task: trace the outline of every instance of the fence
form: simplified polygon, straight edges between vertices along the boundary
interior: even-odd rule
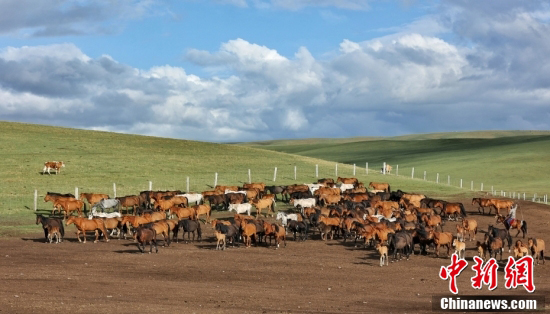
[[[178,189],[183,192],[202,191],[213,187],[219,184],[224,185],[233,185],[237,182],[246,183],[257,181],[275,185],[310,182],[322,177],[345,176],[370,176],[385,176],[393,176],[455,187],[461,189],[465,189],[464,183],[469,181],[463,179],[452,181],[450,174],[442,183],[440,173],[435,172],[435,181],[429,181],[430,175],[425,169],[421,178],[415,177],[415,167],[411,168],[410,176],[401,169],[401,176],[399,172],[399,164],[394,167],[395,173],[385,172],[387,163],[382,163],[380,169],[368,169],[369,163],[365,162],[365,168],[361,169],[355,164],[351,165],[341,164],[340,170],[338,162],[334,164],[334,168],[324,167],[320,168],[317,163],[313,169],[300,168],[296,166],[288,167],[274,167],[271,178],[268,170],[264,169],[257,174],[251,169],[244,170],[242,176],[232,173],[227,177],[222,173],[215,172],[211,174],[211,180],[207,178],[208,174],[195,183],[190,176],[184,176],[180,182],[170,184],[162,183],[157,186],[152,180],[145,181],[141,187],[127,186],[113,182],[111,188],[107,185],[102,187],[86,187],[86,192],[103,193],[115,196],[132,195],[144,190],[159,190]],[[509,191],[499,190],[492,186],[490,191],[484,191],[484,182],[476,183],[470,179],[470,191],[485,192],[492,195],[525,200],[541,203],[548,204],[547,194],[541,195],[524,191]],[[38,208],[39,191],[34,189],[34,210]],[[78,197],[79,187],[74,187],[74,195]],[[62,193],[72,192],[65,189]],[[84,191],[81,187],[80,191]]]

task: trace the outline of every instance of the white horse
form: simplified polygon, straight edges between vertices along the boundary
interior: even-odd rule
[[[342,193],[346,191],[347,190],[353,189],[354,187],[354,185],[352,184],[342,184],[339,186],[339,190],[340,189]]]
[[[315,191],[322,187],[324,187],[324,185],[322,184],[304,184],[308,186],[311,193],[313,195]]]
[[[225,190],[224,194],[242,194],[246,195],[247,194],[246,191],[236,191],[228,190],[229,189]]]
[[[250,213],[252,208],[252,204],[248,203],[244,203],[246,204],[229,204],[228,211],[234,211],[238,214],[240,214],[247,213],[250,217]]]
[[[106,209],[117,208],[119,207],[120,203],[121,202],[117,199],[102,199],[102,200],[95,204],[92,208],[92,212],[97,211],[97,209],[101,210],[101,212],[105,212]]]
[[[196,193],[189,193],[185,194],[180,194],[176,196],[182,196],[187,198],[188,199],[188,203],[195,202],[198,206],[201,202],[202,203],[203,198],[202,194]]]
[[[295,214],[287,214],[283,212],[278,212],[276,218],[276,220],[281,220],[283,226],[286,226],[288,220],[293,220],[298,221],[298,215],[294,213]]]

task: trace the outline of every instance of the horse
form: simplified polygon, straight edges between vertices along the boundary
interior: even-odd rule
[[[451,246],[454,239],[454,236],[449,232],[439,232],[433,231],[434,242],[436,246],[435,253],[436,257],[439,257],[439,252],[440,246],[446,246],[447,248],[447,256],[451,255],[450,254]]]
[[[184,194],[178,194],[175,196],[182,196],[187,198],[188,202],[188,204],[194,202],[195,202],[196,205],[202,205],[203,203],[203,195],[198,193],[188,193]]]
[[[413,242],[413,238],[410,232],[405,231],[401,231],[396,233],[390,234],[388,236],[388,248],[393,248],[393,255],[394,257],[392,262],[398,260],[397,257],[398,251],[402,251],[401,252],[400,260],[404,254],[406,255],[406,259],[409,260],[409,257],[412,250]]]
[[[139,227],[136,232],[134,238],[138,241],[137,245],[139,250],[142,254],[145,252],[145,246],[146,244],[150,244],[150,252],[148,253],[152,253],[152,248],[154,243],[156,253],[158,253],[158,248],[156,240],[156,231],[153,229],[145,227]]]
[[[234,211],[238,214],[242,214],[245,213],[249,216],[252,208],[252,204],[248,203],[245,204],[229,204],[228,211]]]
[[[58,226],[51,226],[51,225],[47,227],[48,233],[48,237],[49,243],[53,243],[54,240],[53,239],[55,236],[55,244],[60,243],[60,227]]]
[[[295,214],[287,214],[283,212],[278,212],[276,216],[276,220],[281,220],[281,222],[283,226],[287,226],[287,222],[289,219],[292,220],[300,221],[302,220],[302,216],[294,213]]]
[[[103,199],[108,199],[109,197],[109,195],[105,194],[85,193],[80,193],[79,198],[80,200],[86,199],[91,207]]]
[[[170,245],[170,241],[169,232],[171,229],[169,224],[165,221],[156,221],[158,222],[153,222],[139,226],[142,227],[152,229],[155,231],[155,243],[156,241],[156,237],[160,234],[162,235],[164,240],[163,247],[168,246]]]
[[[440,215],[422,215],[422,217],[421,219],[425,224],[427,226],[435,228],[435,227],[439,226],[441,231],[443,232],[443,222]]]
[[[180,228],[183,230],[182,239],[182,241],[184,241],[185,233],[187,232],[188,237],[188,241],[190,241],[190,235],[192,232],[193,236],[193,243],[195,240],[195,231],[197,234],[197,240],[200,242],[202,239],[202,233],[200,224],[198,221],[186,219],[184,219],[179,221],[178,226],[178,227],[174,229],[174,237],[177,243],[177,234]]]
[[[197,214],[195,209],[191,207],[191,208],[172,207],[169,211],[170,215],[170,217],[176,216],[180,220],[186,218],[192,219],[193,220],[197,220]]]
[[[104,212],[108,209],[115,208],[115,207],[119,208],[120,206],[120,201],[117,199],[110,199],[106,198],[108,199],[103,199],[98,201],[95,205],[92,206],[92,211],[96,211],[99,209],[102,211],[100,212]]]
[[[478,252],[478,256],[484,260],[486,260],[486,256],[488,252],[488,246],[483,242],[477,241],[476,246]]]
[[[523,220],[519,220],[515,219],[510,223],[510,221],[505,217],[501,215],[497,215],[496,218],[496,224],[503,223],[507,231],[510,232],[510,229],[516,229],[517,233],[515,237],[518,237],[520,230],[523,234],[524,239],[527,232],[527,222]]]
[[[533,256],[535,260],[537,265],[539,264],[539,259],[542,259],[543,263],[544,264],[545,264],[544,253],[545,248],[545,244],[543,240],[542,239],[534,238],[529,238],[528,241],[528,247],[532,256]]]
[[[510,210],[514,204],[514,201],[509,200],[491,199],[490,198],[491,204],[496,210],[498,216],[499,214],[500,216],[500,210],[503,209],[507,209],[509,214],[509,212]]]
[[[301,241],[306,241],[307,239],[308,225],[302,221],[289,220],[288,222],[287,229],[294,234],[294,241],[297,241],[297,233],[301,234],[300,235],[299,239],[301,239]]]
[[[359,182],[357,178],[346,178],[338,177],[336,183],[351,184],[355,186],[357,186]]]
[[[256,243],[257,229],[256,224],[255,224],[251,221],[242,220],[240,224],[241,234],[246,248],[250,248],[252,239],[253,237]]]
[[[529,255],[529,250],[527,246],[528,245],[522,244],[524,243],[520,240],[517,240],[513,251],[514,258],[518,259],[524,256]]]
[[[36,222],[37,226],[40,222],[41,223],[44,230],[44,233],[46,241],[48,241],[48,235],[49,233],[48,228],[51,227],[58,227],[60,232],[61,237],[60,242],[62,242],[64,235],[64,228],[62,219],[56,218],[47,218],[40,214],[39,213],[36,217]]]
[[[226,237],[226,239],[230,239],[232,241],[230,241],[232,245],[233,246],[235,242],[235,238],[239,237],[239,228],[237,225],[231,224],[227,225],[222,223],[217,223],[215,226],[215,231],[217,231],[223,233]]]
[[[225,250],[226,248],[226,236],[224,233],[216,231],[214,231],[214,236],[215,234],[217,244],[216,246],[216,250],[221,250],[219,249]]]
[[[136,210],[140,205],[140,200],[139,196],[133,195],[129,196],[120,197],[114,198],[119,201],[119,206],[127,211],[128,211],[128,207],[132,207],[133,211],[133,215],[136,215]]]
[[[492,208],[492,204],[491,199],[479,198],[472,198],[472,205],[476,204],[477,202],[478,206],[478,212],[483,214],[484,216],[485,208],[488,207],[489,209],[489,215],[491,212]]]
[[[503,249],[503,241],[502,239],[498,237],[493,237],[490,233],[486,233],[488,234],[485,234],[485,244],[489,253],[489,258],[493,258],[493,251],[494,253],[494,258],[496,259],[498,253],[500,253],[500,261],[502,261]]]
[[[270,192],[270,193],[274,195],[275,199],[275,202],[277,199],[277,194],[281,194],[281,197],[285,189],[285,187],[283,186],[266,186],[265,189],[266,190]]]
[[[389,193],[391,193],[391,189],[389,184],[387,183],[374,182],[370,182],[368,186],[370,188],[376,190],[383,190]]]
[[[95,237],[94,243],[98,242],[99,235],[98,231],[102,232],[104,236],[105,242],[109,242],[107,233],[103,219],[90,219],[79,217],[72,216],[67,219],[66,224],[67,226],[74,223],[77,228],[77,237],[80,243],[82,241],[80,238],[80,233],[83,233],[83,237],[84,239],[83,243],[86,243],[86,231],[95,231]]]
[[[477,230],[478,224],[477,226],[477,221],[473,219],[463,219],[462,223],[462,227],[465,229],[463,230],[468,232],[469,240],[472,241],[472,238],[471,233],[473,233],[473,238],[475,239],[476,234],[477,236]]]
[[[446,202],[443,206],[443,207],[440,214],[442,217],[445,213],[447,215],[447,219],[451,221],[451,215],[455,216],[454,217],[454,220],[458,220],[458,216],[459,214],[463,220],[467,215],[464,207],[462,203],[450,203]]]
[[[226,201],[225,194],[220,194],[222,195],[212,195],[203,197],[209,202],[209,203],[211,207],[215,207],[218,208],[221,204],[222,210],[227,210],[227,207],[228,205]]]
[[[508,231],[503,229],[499,229],[494,227],[491,225],[489,225],[487,234],[488,233],[493,237],[497,237],[501,239],[504,244],[505,239],[506,240],[508,241],[509,250],[508,252],[512,251],[511,250],[511,246],[512,240],[510,235]]]
[[[453,247],[455,247],[455,254],[457,254],[459,258],[464,259],[465,257],[465,251],[466,247],[465,242],[461,241],[460,240],[455,238],[453,241]]]
[[[54,202],[54,210],[52,211],[52,215],[57,209],[60,214],[62,210],[65,211],[65,219],[69,216],[71,212],[76,211],[77,211],[80,218],[82,215],[82,210],[84,206],[84,202],[83,201],[74,199],[75,200],[67,199],[56,199]]]
[[[385,263],[387,267],[388,265],[388,247],[379,243],[376,245],[376,249],[380,255],[380,266],[381,268],[384,264]]]
[[[200,219],[200,215],[205,214],[206,216],[206,220],[204,221],[208,222],[210,220],[211,210],[212,210],[210,205],[195,205],[190,208],[193,208],[195,210],[196,214],[196,219],[198,220]]]

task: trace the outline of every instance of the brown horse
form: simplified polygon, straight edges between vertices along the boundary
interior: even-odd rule
[[[524,243],[520,240],[517,240],[513,250],[513,254],[516,259],[520,258],[524,256],[529,255],[529,250],[527,246],[528,245],[522,244]]]
[[[436,246],[435,253],[436,257],[439,257],[439,250],[441,246],[446,246],[447,248],[447,258],[450,254],[450,252],[454,238],[454,236],[449,232],[441,232],[433,231],[433,234],[434,242]]]
[[[357,186],[358,182],[359,182],[357,178],[346,178],[338,177],[336,183],[350,184],[354,184],[352,185]]]
[[[188,218],[188,219],[197,220],[197,214],[195,208],[191,207],[190,208],[172,207],[169,211],[170,217],[176,216],[179,220],[183,219]]]
[[[267,212],[266,217],[270,212],[271,214],[272,218],[274,214],[274,210],[275,202],[271,199],[262,199],[260,200],[251,200],[250,203],[254,205],[257,209],[256,212],[257,217],[261,216],[261,211],[265,208]]]
[[[376,190],[383,190],[389,193],[391,190],[390,186],[388,183],[374,182],[370,182],[368,186],[370,188]]]
[[[144,253],[145,249],[145,245],[149,243],[150,245],[150,252],[148,253],[152,253],[152,248],[154,243],[156,253],[158,253],[158,247],[156,241],[156,232],[154,229],[142,227],[139,227],[136,232],[134,239],[138,241],[137,242],[138,248],[141,253]]]
[[[109,199],[109,195],[105,194],[85,193],[80,193],[79,198],[80,199],[82,200],[85,199],[87,200],[90,206],[90,208],[98,202],[102,200],[103,199]]]
[[[484,214],[486,206],[487,207],[489,208],[489,215],[491,212],[492,208],[492,204],[491,199],[481,198],[473,198],[472,201],[472,205],[478,204],[478,212]]]
[[[65,199],[58,199],[54,201],[54,211],[53,209],[52,214],[57,210],[58,210],[60,214],[62,210],[65,211],[65,220],[73,211],[77,211],[80,218],[82,215],[82,211],[84,206],[84,202],[83,201],[74,199],[75,200]]]
[[[170,240],[169,233],[171,229],[169,224],[164,220],[163,220],[152,223],[150,228],[154,230],[155,230],[156,235],[162,234],[161,235],[163,236],[164,240],[163,247],[165,246],[169,246],[170,244]]]
[[[435,227],[439,226],[441,231],[443,231],[443,223],[440,215],[422,215],[422,219],[421,219],[425,224],[427,226],[431,227],[435,229]]]
[[[477,234],[477,230],[478,226],[477,221],[473,219],[464,219],[462,222],[462,226],[464,229],[464,231],[468,232],[469,240],[471,241],[475,238]],[[470,235],[473,234],[473,237]]]
[[[484,260],[486,260],[486,256],[488,252],[488,248],[484,241],[483,242],[477,241],[476,246],[478,252],[478,256]]]
[[[132,207],[133,211],[133,215],[136,215],[136,210],[140,205],[140,197],[135,195],[130,195],[132,196],[117,197],[116,199],[120,201],[120,206],[126,210],[127,212],[128,208],[128,207]]]
[[[252,236],[255,240],[256,238],[256,234],[257,230],[256,225],[252,222],[247,222],[246,220],[242,220],[240,225],[242,232],[243,241],[245,245],[246,249],[247,248],[251,246]]]
[[[489,253],[489,258],[493,258],[493,251],[494,253],[494,258],[496,259],[498,253],[500,253],[500,261],[502,261],[503,249],[503,242],[501,238],[495,237],[486,232],[485,237],[485,242],[484,240],[487,249]]]
[[[509,200],[491,199],[490,199],[492,207],[493,207],[496,209],[497,213],[497,215],[500,215],[500,210],[504,209],[508,210],[507,211],[508,214],[511,208],[514,204],[514,201]]]
[[[198,220],[200,219],[200,215],[206,215],[206,222],[208,223],[210,219],[211,211],[211,206],[209,205],[195,205],[190,208],[193,208],[195,210],[196,214],[196,220]]]
[[[55,243],[60,243],[61,237],[60,227],[58,226],[49,225],[47,228],[48,232],[48,239],[49,243],[53,243],[54,241],[54,236],[55,238]]]
[[[545,248],[545,244],[543,240],[542,239],[534,238],[529,238],[528,241],[528,247],[532,256],[534,257],[537,265],[539,264],[539,260],[542,259],[543,263],[544,264],[545,264],[544,253]]]
[[[527,232],[527,222],[523,220],[514,219],[512,223],[510,224],[508,220],[504,216],[500,215],[496,215],[496,224],[503,223],[507,231],[510,232],[510,229],[516,229],[517,231],[515,238],[516,236],[517,238],[521,230],[522,234],[523,232],[523,237],[524,239]]]
[[[151,217],[150,215],[146,217],[138,216],[123,216],[121,222],[122,225],[126,225],[128,227],[130,225],[134,227],[138,227],[138,226],[152,222]]]
[[[66,224],[67,226],[74,223],[77,228],[77,237],[80,243],[82,241],[80,238],[80,233],[83,233],[83,237],[84,239],[83,243],[86,243],[86,231],[95,231],[95,237],[94,243],[98,242],[99,235],[98,231],[101,231],[103,233],[105,241],[109,242],[107,233],[103,219],[90,219],[79,217],[72,216],[67,219]]]
[[[224,250],[226,249],[226,235],[223,233],[216,231],[214,231],[214,236],[215,234],[217,244],[216,249],[217,250],[221,249]]]
[[[442,217],[447,214],[447,220],[451,220],[451,216],[454,217],[454,220],[458,220],[459,215],[463,220],[467,215],[465,209],[462,203],[450,203],[446,202],[443,207],[440,214]]]

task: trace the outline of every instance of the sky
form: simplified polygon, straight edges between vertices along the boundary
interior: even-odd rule
[[[0,0],[0,120],[216,142],[226,142],[317,137],[390,136],[419,133],[483,130],[550,130],[550,1],[512,0],[487,1],[453,0],[428,1],[414,0],[124,0]]]

